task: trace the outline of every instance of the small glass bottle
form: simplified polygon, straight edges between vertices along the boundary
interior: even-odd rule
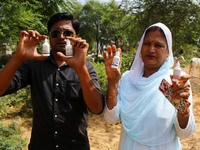
[[[43,51],[43,56],[49,56],[50,54],[50,46],[48,42],[48,39],[46,37],[45,40],[42,46],[43,46],[43,50],[42,53]]]
[[[111,67],[111,68],[115,68],[118,69],[120,60],[120,53],[121,52],[117,51],[115,56],[113,57],[113,61]]]
[[[73,57],[73,49],[69,39],[66,40],[65,38],[66,43],[65,48],[65,53],[67,57]]]
[[[179,61],[178,61],[175,68],[174,67],[173,74],[172,81],[179,82],[179,79],[181,75],[181,70]]]

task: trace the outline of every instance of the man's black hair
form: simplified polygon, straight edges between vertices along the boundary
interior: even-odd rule
[[[80,25],[79,21],[75,18],[74,17],[72,14],[65,12],[63,13],[58,13],[52,16],[49,20],[47,24],[48,32],[50,32],[51,28],[54,24],[55,23],[61,20],[71,20],[72,24],[73,27],[77,35],[78,33],[79,35]]]

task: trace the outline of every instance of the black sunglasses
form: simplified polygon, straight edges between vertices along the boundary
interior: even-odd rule
[[[50,31],[50,34],[52,38],[55,38],[60,37],[61,33],[63,34],[64,37],[73,37],[73,32],[69,30],[65,29],[64,30],[58,29],[54,29]],[[62,33],[62,32],[63,32],[64,33]]]

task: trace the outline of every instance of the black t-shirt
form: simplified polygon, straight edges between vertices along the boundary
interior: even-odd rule
[[[52,150],[56,149],[63,150],[89,150],[89,143],[87,134],[88,116],[88,109],[83,98],[82,90],[79,79],[74,69],[67,64],[59,67],[51,56],[43,61],[37,60],[33,60],[25,61],[20,67],[16,73],[12,82],[8,89],[4,94],[5,95],[14,92],[28,85],[32,86],[31,87],[31,92],[33,111],[33,124],[31,138],[29,146],[29,150]],[[101,92],[96,71],[91,63],[86,62],[86,66],[96,88]]]

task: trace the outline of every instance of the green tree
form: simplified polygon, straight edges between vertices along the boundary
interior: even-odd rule
[[[57,13],[62,12],[67,12],[72,13],[76,7],[79,3],[78,4],[77,0],[42,0],[41,3],[41,8],[39,7],[34,10],[37,12],[41,12],[39,13],[43,16],[42,18],[42,22],[45,26],[46,27],[48,21],[51,16]],[[46,32],[44,33],[47,33],[47,29]],[[32,0],[34,1],[36,0]]]
[[[17,42],[19,38],[19,34],[21,30],[36,29],[39,27],[42,28],[44,28],[42,23],[41,22],[41,15],[38,13],[36,13],[31,9],[30,8],[34,7],[34,4],[31,4],[27,1],[23,2],[11,0],[5,1],[7,0],[4,0],[0,5],[0,47],[2,47],[4,43],[8,43],[10,45],[16,45]],[[34,3],[38,5],[41,3],[39,2]]]
[[[81,36],[86,39],[89,44],[90,42],[90,50],[92,50],[95,46],[96,48],[96,52],[97,54],[101,53],[104,48],[104,46],[114,44],[118,46],[119,45],[119,41],[121,41],[123,32],[121,32],[122,19],[125,15],[125,11],[124,11],[118,7],[117,3],[114,1],[112,1],[108,3],[101,3],[97,1],[91,0],[90,0],[82,7],[79,19],[82,25],[81,32]]]
[[[130,3],[130,1],[122,1],[121,7],[126,8],[126,11],[130,13],[129,19],[130,17],[129,22],[135,22],[135,28],[127,28],[134,33],[138,32],[139,37],[141,37],[141,35],[145,29],[147,27],[152,24],[157,22],[161,22],[165,24],[169,27],[172,32],[173,36],[173,45],[175,54],[181,53],[180,52],[180,46],[184,43],[197,45],[197,42],[199,38],[199,15],[200,9],[199,4],[191,0],[134,0],[136,1]],[[136,39],[138,39],[139,40],[137,36]]]
[[[124,24],[125,26],[124,19],[125,15],[126,17],[126,12],[118,6],[118,4],[114,1],[109,2],[111,3],[106,3],[105,8],[106,6],[106,9],[103,14],[102,28],[104,29],[103,32],[104,30],[103,36],[104,36],[101,43],[103,43],[103,45],[111,44],[112,43],[116,45],[118,47],[122,47],[122,40],[124,40],[124,42],[126,38],[126,34],[124,31]]]
[[[81,10],[81,16],[79,16],[79,20],[81,23],[82,28],[80,34],[82,37],[82,38],[86,39],[89,44],[90,42],[90,50],[94,48],[96,45],[96,51],[98,55],[99,49],[99,45],[100,39],[102,36],[102,31],[101,27],[102,19],[103,19],[102,17],[104,9],[103,5],[99,2],[98,1],[90,0],[85,4]]]
[[[35,0],[2,0],[0,3],[0,51],[1,51],[5,50],[4,46],[5,44],[10,45],[17,45],[17,41],[19,40],[19,35],[20,31],[25,30],[36,30],[40,33],[43,34],[47,34],[47,29],[46,27],[48,19],[54,14],[60,12],[71,12],[77,7],[74,5],[79,3],[75,0],[41,0],[43,1]]]

